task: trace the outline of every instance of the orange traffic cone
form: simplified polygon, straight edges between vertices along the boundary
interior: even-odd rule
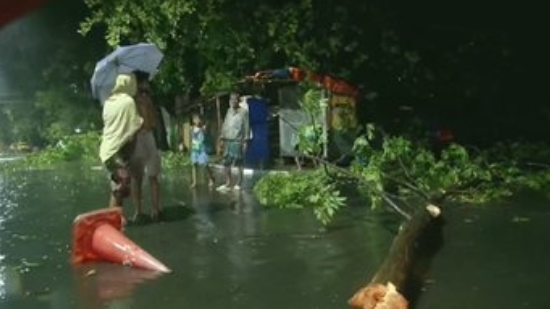
[[[170,272],[170,269],[153,257],[130,240],[120,231],[122,226],[122,210],[118,207],[111,207],[94,211],[77,216],[73,223],[73,237],[72,264],[78,264],[90,261],[102,260],[130,266],[163,272]]]

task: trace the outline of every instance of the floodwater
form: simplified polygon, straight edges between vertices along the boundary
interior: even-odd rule
[[[550,275],[550,234],[548,230],[550,219],[550,197],[546,194],[525,193],[506,202],[480,208],[458,207],[451,209],[447,214],[447,222],[443,229],[444,244],[433,260],[430,271],[430,278],[425,287],[425,291],[419,300],[418,309],[433,309],[440,308],[451,309],[524,308],[550,308],[550,296],[547,286]]]
[[[72,220],[79,214],[102,207],[107,201],[108,188],[103,171],[68,167],[56,170],[18,173],[0,176],[0,308],[190,308],[194,309],[219,308],[327,308],[347,308],[347,301],[353,293],[370,279],[385,256],[398,225],[393,215],[375,214],[358,202],[343,212],[329,228],[323,228],[308,211],[287,211],[261,208],[249,189],[239,193],[221,194],[203,187],[193,190],[189,189],[188,171],[166,173],[162,183],[162,203],[167,213],[167,222],[126,227],[127,236],[172,269],[172,273],[162,275],[112,264],[94,263],[76,267],[69,264]],[[443,232],[443,244],[433,259],[420,297],[415,307],[420,309],[459,308],[550,308],[550,294],[546,292],[546,279],[550,278],[549,247],[550,235],[545,228],[550,218],[550,207],[544,198],[534,198],[488,208],[473,208],[457,207],[449,210]]]

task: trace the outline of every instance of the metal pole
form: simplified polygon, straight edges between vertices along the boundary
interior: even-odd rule
[[[320,104],[322,115],[323,121],[322,119],[323,129],[323,158],[326,159],[328,158],[328,121],[327,117],[328,99],[325,92],[323,92],[323,96],[320,102]]]

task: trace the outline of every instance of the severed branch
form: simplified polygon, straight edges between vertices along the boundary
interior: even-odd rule
[[[360,177],[349,171],[333,164],[324,159],[315,156],[305,155],[305,157],[317,160],[324,165],[326,171],[327,171],[326,167],[329,166],[339,172],[347,176],[357,180],[360,184],[368,188],[372,191],[380,194],[382,197],[388,204],[393,209],[401,215],[408,221],[412,216],[400,207],[384,192],[379,192],[374,188],[366,181]]]
[[[366,286],[357,291],[349,301],[349,305],[353,308],[364,309],[405,309],[409,308],[409,304],[414,296],[413,285],[422,277],[424,268],[420,266],[422,262],[427,262],[419,259],[420,253],[418,251],[425,247],[424,241],[426,234],[432,233],[430,227],[436,226],[440,222],[441,214],[440,208],[431,204],[418,210],[410,220],[404,222],[394,240],[387,256],[383,263],[371,280]],[[423,258],[431,259],[431,256]]]

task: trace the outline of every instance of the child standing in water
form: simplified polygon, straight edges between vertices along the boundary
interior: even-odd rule
[[[191,152],[192,174],[192,181],[191,188],[195,187],[197,183],[197,168],[199,165],[204,167],[208,173],[209,181],[209,187],[214,187],[214,178],[211,170],[209,166],[209,162],[208,155],[206,152],[205,141],[205,125],[202,121],[201,117],[197,114],[195,114],[192,119],[193,121],[193,125],[191,129]]]

